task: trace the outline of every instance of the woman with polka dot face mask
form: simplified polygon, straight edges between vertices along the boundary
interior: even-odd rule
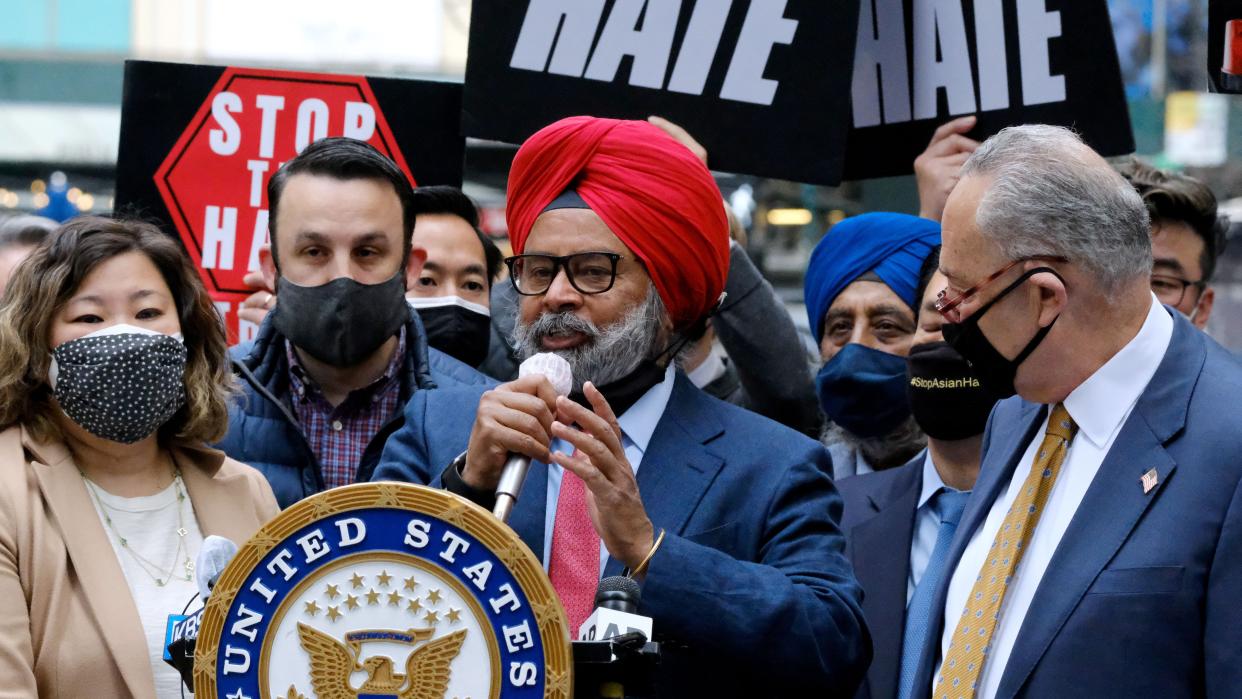
[[[194,566],[204,536],[215,534],[242,543],[278,511],[274,496],[262,474],[203,445],[224,435],[233,386],[222,325],[194,267],[176,241],[148,224],[87,217],[63,225],[16,270],[0,302],[0,674],[6,688],[24,696],[91,696],[180,697],[180,676],[161,660],[167,615],[197,608]]]

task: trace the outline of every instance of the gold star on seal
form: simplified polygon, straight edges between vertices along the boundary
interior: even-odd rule
[[[379,585],[385,587],[389,585],[389,582],[392,576],[388,574],[386,570],[383,570],[377,577],[379,581]]]
[[[387,594],[388,600],[388,604],[391,606],[395,606],[399,607],[402,601],[402,597],[398,592],[394,591]]]
[[[415,579],[413,575],[409,577],[404,579],[404,589],[407,590],[412,591],[419,585]]]
[[[446,615],[447,621],[454,623],[459,623],[461,611],[455,608],[450,608],[450,611]]]
[[[305,603],[305,612],[313,617],[321,610],[314,600],[310,601]]]
[[[374,605],[378,604],[378,599],[381,594],[372,588],[365,595],[367,599],[367,605]]]
[[[347,595],[345,605],[351,610],[356,610],[359,606],[359,601],[358,597],[351,594]]]
[[[437,625],[439,622],[438,613],[433,611],[429,610],[424,617],[424,621],[429,624],[433,625]]]
[[[407,610],[416,615],[422,609],[422,605],[421,601],[416,598],[412,598],[408,601]]]
[[[432,604],[436,604],[440,602],[441,598],[440,590],[436,589],[431,589],[428,593],[426,597],[427,601]]]
[[[334,584],[327,584],[325,592],[326,596],[330,599],[336,599],[339,595],[339,586]]]
[[[337,606],[329,606],[327,611],[327,615],[330,620],[334,622],[339,619],[342,615]]]
[[[353,589],[358,589],[362,588],[364,583],[365,577],[358,575],[356,572],[350,579]]]

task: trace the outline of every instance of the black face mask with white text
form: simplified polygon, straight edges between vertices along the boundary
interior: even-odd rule
[[[982,434],[991,410],[999,398],[982,385],[965,359],[946,342],[931,342],[912,347],[907,359],[907,396],[915,421],[929,438],[946,441],[955,441]]]

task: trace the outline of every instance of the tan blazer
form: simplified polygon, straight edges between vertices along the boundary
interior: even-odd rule
[[[68,448],[62,442],[38,443],[20,426],[0,432],[0,698],[65,697],[123,697],[154,698],[154,681],[144,633],[121,567]],[[221,535],[241,545],[279,509],[269,485],[259,472],[208,448],[180,447],[172,450],[203,535]]]

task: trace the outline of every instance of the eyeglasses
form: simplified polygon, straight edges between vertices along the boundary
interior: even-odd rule
[[[1050,256],[1033,256],[1016,259],[952,299],[948,298],[949,287],[947,287],[939,292],[935,303],[935,308],[948,323],[960,323],[962,318],[960,308],[961,304],[1019,264],[1031,260],[1041,259],[1062,262],[1067,262],[1065,258]]]
[[[1187,288],[1193,286],[1201,291],[1206,283],[1202,280],[1194,281],[1167,275],[1151,274],[1151,289],[1161,303],[1175,307],[1182,303]]]
[[[959,323],[961,319],[960,305],[972,296],[1016,266],[1022,260],[1014,260],[1002,268],[954,298],[948,299],[949,288],[942,289],[938,294],[935,303],[935,308],[948,323]]]
[[[616,278],[617,266],[622,255],[609,252],[584,252],[563,256],[556,256],[537,254],[525,254],[508,257],[505,261],[509,269],[512,282],[517,293],[528,296],[546,294],[561,269],[565,270],[569,282],[574,289],[583,294],[591,295],[605,292],[612,288]]]

